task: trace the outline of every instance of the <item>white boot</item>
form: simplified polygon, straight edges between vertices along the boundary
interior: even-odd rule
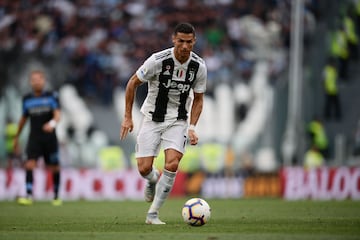
[[[158,212],[153,212],[155,213],[148,213],[147,216],[145,223],[147,224],[158,225],[162,225],[167,223],[161,221],[158,217]]]

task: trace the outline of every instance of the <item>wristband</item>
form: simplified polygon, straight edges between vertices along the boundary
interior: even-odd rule
[[[195,125],[194,124],[190,124],[190,127],[189,125],[188,130],[190,130],[195,131]]]
[[[57,122],[53,119],[49,121],[48,124],[53,128],[55,128],[57,124]]]

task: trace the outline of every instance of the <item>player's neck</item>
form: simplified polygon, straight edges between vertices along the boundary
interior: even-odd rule
[[[41,96],[43,92],[42,90],[40,91],[33,91],[33,95],[39,97],[37,96]]]
[[[187,58],[178,56],[175,55],[175,57],[180,64],[183,64],[187,62],[190,56],[186,57]]]

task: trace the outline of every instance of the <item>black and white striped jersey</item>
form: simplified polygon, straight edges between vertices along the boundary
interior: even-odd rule
[[[194,91],[196,93],[204,93],[206,89],[207,71],[204,60],[193,52],[192,51],[189,60],[183,64],[177,61],[174,55],[174,48],[169,48],[151,55],[136,72],[137,77],[142,81],[148,83],[148,94],[141,108],[141,112],[147,117],[154,121],[161,122],[169,120],[181,119],[186,120],[188,116],[189,107],[191,103],[190,91]]]

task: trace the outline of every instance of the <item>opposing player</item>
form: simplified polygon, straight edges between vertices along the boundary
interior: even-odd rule
[[[179,163],[184,153],[187,135],[191,144],[195,146],[198,142],[198,137],[195,131],[195,127],[197,123],[203,107],[203,96],[206,89],[207,71],[204,61],[192,51],[196,40],[194,27],[188,23],[180,23],[175,27],[172,37],[174,47],[155,53],[149,57],[130,79],[127,85],[126,90],[125,117],[121,125],[120,138],[124,139],[133,129],[132,108],[137,87],[146,82],[148,86],[148,94],[141,108],[141,112],[144,116],[137,138],[136,151],[136,157],[140,174],[148,180],[145,190],[145,200],[152,203],[148,211],[146,219],[146,224],[166,224],[158,218],[159,211],[172,189]],[[154,157],[158,155],[161,145],[165,152],[165,164],[161,178],[158,171],[153,166]],[[189,125],[188,128],[188,113],[192,102]]]
[[[14,146],[17,152],[19,148],[18,139],[27,120],[30,119],[30,133],[29,135],[26,149],[27,159],[25,163],[26,177],[26,187],[27,197],[22,197],[18,199],[18,203],[24,205],[31,205],[33,202],[32,196],[33,190],[33,170],[36,166],[37,160],[42,156],[44,159],[46,165],[52,172],[54,197],[52,204],[57,206],[62,204],[62,201],[58,198],[58,193],[60,181],[60,169],[59,162],[58,143],[55,130],[57,124],[60,118],[60,108],[58,98],[56,92],[45,91],[44,89],[46,81],[44,72],[37,70],[30,72],[30,84],[33,91],[23,97],[23,114],[18,124],[18,130],[14,142]]]

